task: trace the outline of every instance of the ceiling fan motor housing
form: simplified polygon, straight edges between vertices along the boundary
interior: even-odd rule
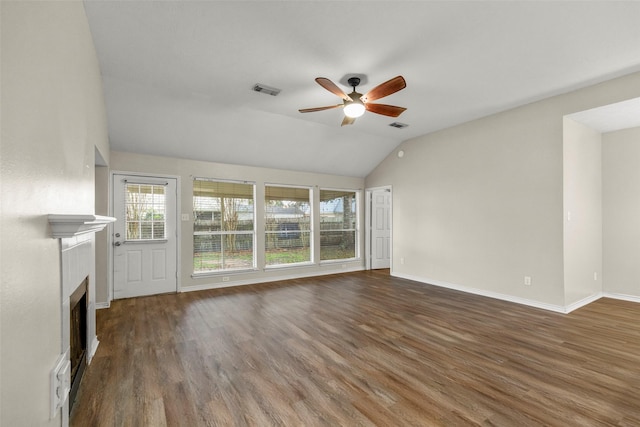
[[[348,79],[348,81],[349,85],[353,87],[355,91],[355,87],[357,87],[360,83],[361,79],[358,77],[352,77]]]

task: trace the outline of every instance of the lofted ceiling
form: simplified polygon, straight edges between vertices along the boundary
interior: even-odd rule
[[[117,150],[208,161],[364,177],[402,141],[504,110],[640,70],[640,2],[584,1],[328,1],[84,1],[103,77],[111,148]],[[346,80],[353,75],[362,76],[361,93],[399,74],[405,77],[408,88],[377,101],[408,108],[396,119],[367,112],[352,125],[341,127],[342,109],[300,114],[297,109],[338,104],[341,100],[314,82],[314,77],[327,77],[350,93]],[[277,97],[251,90],[256,83],[282,89]],[[395,120],[410,125],[402,130],[388,126]]]

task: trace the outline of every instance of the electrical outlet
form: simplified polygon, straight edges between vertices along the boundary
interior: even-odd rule
[[[181,220],[184,221],[189,221],[189,215],[188,213],[184,213],[182,214],[181,215]]]
[[[529,286],[531,285],[532,280],[530,276],[525,276],[524,279],[524,285]]]
[[[405,264],[405,260],[404,257],[401,257],[400,260],[401,265],[404,265]]]
[[[599,280],[598,279],[598,275],[597,272],[594,272],[593,276],[595,281]]]
[[[71,369],[71,365],[67,353],[63,353],[58,359],[55,366],[50,374],[50,396],[51,400],[50,405],[50,419],[53,419],[57,415],[58,409],[63,408],[69,394],[71,387],[71,381],[70,377]]]
[[[230,276],[223,276],[222,279],[223,282],[228,282],[230,278],[228,277]]]

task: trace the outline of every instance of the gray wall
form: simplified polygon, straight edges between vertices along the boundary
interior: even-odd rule
[[[109,270],[109,252],[110,248],[109,239],[109,234],[111,227],[107,226],[106,228],[100,231],[95,234],[95,261],[96,275],[95,279],[96,301],[104,303],[108,300],[109,279],[111,274]],[[110,175],[108,166],[95,166],[95,214],[105,216],[110,216],[109,205],[109,181]],[[104,307],[106,304],[101,304],[98,308]]]
[[[601,294],[602,290],[602,140],[600,132],[578,123],[571,119],[564,118],[564,150],[563,154],[564,206],[564,269],[565,307]]]
[[[603,185],[603,276],[605,293],[631,296],[636,298],[640,297],[640,127],[603,134],[603,151],[602,155]]]
[[[393,185],[393,229],[392,274],[405,277],[558,310],[565,310],[564,216],[563,116],[572,113],[640,96],[640,72],[534,103],[407,141],[400,146],[406,154],[400,159],[392,152],[366,179],[366,187]],[[592,281],[593,265],[577,267],[590,272]],[[530,286],[524,286],[524,275],[533,278]]]

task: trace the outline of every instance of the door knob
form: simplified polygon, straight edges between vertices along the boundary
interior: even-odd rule
[[[120,246],[121,244],[121,242],[117,241],[113,244],[116,246]]]

